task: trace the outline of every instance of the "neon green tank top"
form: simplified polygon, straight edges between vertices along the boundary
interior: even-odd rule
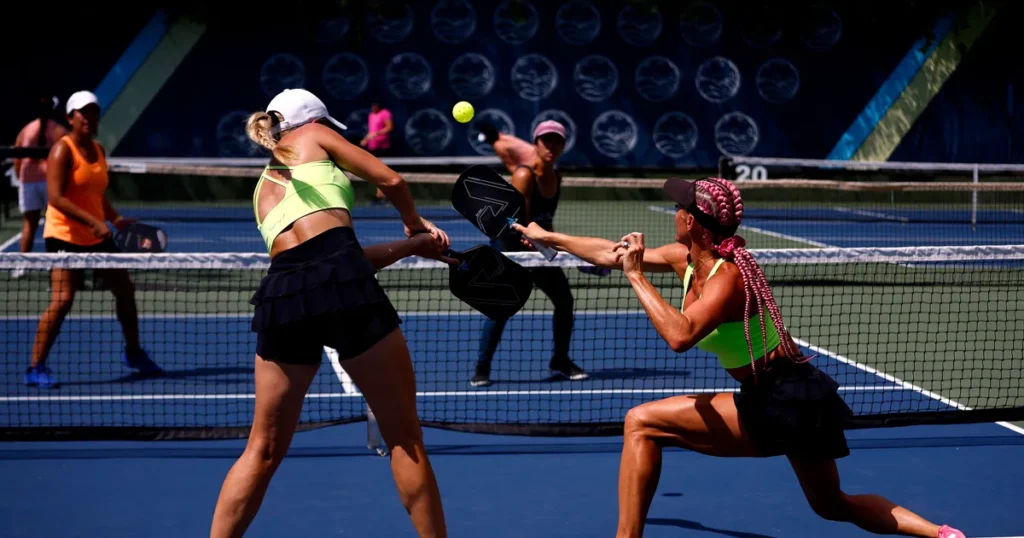
[[[716,355],[721,365],[727,369],[732,369],[746,366],[751,364],[751,356],[747,346],[743,320],[723,323],[697,343],[696,347],[700,349]],[[762,358],[766,353],[760,330],[760,316],[752,316],[750,320],[751,344],[754,359]],[[778,332],[766,309],[761,315],[765,316],[766,324],[765,328],[768,352],[773,350],[781,344]],[[684,277],[684,289],[683,304],[689,288],[690,281],[693,275],[693,267],[688,264]],[[718,259],[709,275],[708,280],[713,276],[725,259]],[[681,305],[680,312],[684,311]]]
[[[286,166],[267,166],[256,187],[253,197],[254,211],[258,228],[269,252],[277,236],[289,226],[302,217],[322,210],[339,208],[349,210],[354,204],[354,191],[349,179],[334,162],[326,160],[306,163],[292,167]],[[285,188],[285,195],[279,203],[269,211],[261,224],[258,213],[258,197],[264,178]],[[273,178],[266,174],[266,170],[290,170],[291,179],[286,183]]]

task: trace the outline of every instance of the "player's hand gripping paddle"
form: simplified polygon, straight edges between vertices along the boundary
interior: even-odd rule
[[[449,287],[452,294],[489,318],[496,320],[508,319],[515,314],[524,306],[532,291],[533,284],[529,272],[523,267],[488,245],[479,245],[463,252],[449,251],[448,255],[460,261],[449,266]]]
[[[509,236],[520,236],[511,227],[512,223],[518,222],[524,218],[526,201],[524,196],[494,170],[485,165],[474,165],[462,173],[457,180],[452,192],[452,204],[455,209],[491,239],[497,239]],[[557,254],[555,250],[536,243],[530,243],[549,261],[553,260]]]
[[[115,244],[123,253],[161,253],[165,251],[167,243],[167,235],[162,229],[134,221],[122,230],[118,230],[114,235]]]

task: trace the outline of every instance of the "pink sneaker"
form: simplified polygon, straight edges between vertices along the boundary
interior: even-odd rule
[[[938,538],[966,538],[962,532],[947,525],[943,525],[938,532]]]

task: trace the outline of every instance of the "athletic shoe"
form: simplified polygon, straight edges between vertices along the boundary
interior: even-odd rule
[[[162,369],[151,360],[145,350],[140,349],[138,352],[132,353],[125,352],[122,358],[122,362],[128,367],[139,371],[140,373],[148,375],[158,375],[164,373]]]
[[[478,362],[475,370],[475,374],[471,381],[471,385],[475,387],[483,387],[491,385],[490,376],[490,365],[482,362]]]
[[[560,376],[573,381],[584,380],[589,378],[588,374],[569,359],[552,359],[549,365],[552,375],[556,376]]]
[[[962,532],[947,525],[944,525],[939,529],[937,538],[966,538]]]
[[[57,385],[56,378],[52,374],[50,369],[43,365],[33,367],[29,367],[26,371],[25,378],[25,384],[29,386],[37,386],[40,388],[52,388]]]

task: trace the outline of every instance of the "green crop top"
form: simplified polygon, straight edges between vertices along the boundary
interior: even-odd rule
[[[258,183],[254,192],[253,201],[257,227],[262,235],[269,253],[277,236],[289,226],[302,217],[322,210],[335,208],[350,209],[354,203],[354,191],[349,179],[334,162],[327,160],[310,162],[295,166],[267,166]],[[264,178],[285,188],[285,195],[279,203],[269,211],[261,224],[258,213],[258,197]],[[292,178],[286,183],[273,178],[266,174],[266,170],[289,170]]]
[[[723,323],[697,343],[696,347],[700,349],[716,355],[721,365],[727,369],[733,369],[751,364],[751,356],[748,350],[743,320]],[[750,318],[751,340],[751,346],[753,350],[753,357],[758,359],[766,354],[760,330],[760,316],[754,316]],[[766,316],[766,338],[769,351],[773,350],[781,344],[778,332],[766,310],[761,314]],[[689,284],[693,274],[693,267],[688,264],[684,277],[684,289],[683,304],[689,288]],[[718,259],[709,275],[708,280],[714,275],[725,259]],[[684,311],[681,305],[680,312]]]

